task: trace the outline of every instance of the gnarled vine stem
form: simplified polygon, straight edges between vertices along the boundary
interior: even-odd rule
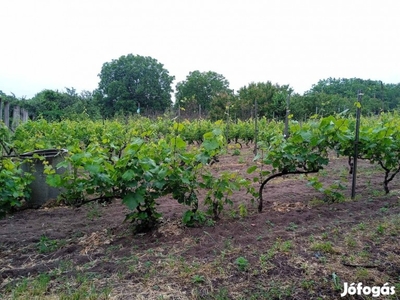
[[[285,170],[279,173],[274,174],[265,179],[262,183],[259,189],[259,200],[258,211],[261,212],[262,212],[263,204],[263,191],[264,187],[268,182],[269,181],[277,177],[278,177],[290,174],[303,174],[316,173],[321,169],[316,169],[318,170],[299,171],[301,170],[291,171],[285,171]]]

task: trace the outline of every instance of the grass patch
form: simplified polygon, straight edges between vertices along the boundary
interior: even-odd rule
[[[313,251],[319,251],[324,253],[333,254],[337,253],[337,252],[333,247],[332,242],[328,241],[324,242],[316,242],[311,245],[310,249]]]

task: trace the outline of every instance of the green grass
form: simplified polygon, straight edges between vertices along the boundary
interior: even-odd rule
[[[316,242],[311,245],[310,249],[313,251],[320,251],[326,253],[332,254],[336,253],[336,252],[333,247],[332,243],[329,241],[325,241],[327,242]]]

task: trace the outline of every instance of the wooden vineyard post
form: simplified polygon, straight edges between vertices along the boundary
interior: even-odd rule
[[[257,121],[258,117],[258,104],[256,99],[255,98],[254,111],[255,124],[254,135],[254,143],[255,143],[253,152],[255,156],[259,152],[257,151],[258,135],[258,125]]]
[[[359,139],[360,116],[361,114],[361,103],[362,95],[363,95],[359,89],[358,94],[357,104],[356,121],[355,138],[354,145],[353,169],[352,170],[353,174],[352,181],[352,187],[351,198],[354,199],[355,197],[356,180],[357,168],[358,147]]]
[[[290,107],[290,95],[288,95],[287,97],[286,106],[286,110],[285,123],[284,136],[286,140],[289,136],[289,123]]]

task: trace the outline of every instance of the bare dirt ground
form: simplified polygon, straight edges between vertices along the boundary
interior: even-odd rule
[[[346,158],[332,158],[327,168],[318,174],[326,186],[339,180],[344,187],[346,199],[340,203],[325,203],[323,194],[308,186],[304,177],[292,175],[269,182],[264,191],[264,211],[258,214],[257,203],[250,201],[252,197],[241,190],[233,195],[235,206],[226,206],[221,219],[215,222],[211,220],[201,227],[190,228],[182,226],[180,219],[185,208],[172,199],[166,198],[160,199],[159,211],[163,213],[162,223],[154,231],[143,234],[133,234],[128,223],[123,223],[127,208],[117,199],[110,204],[93,203],[77,208],[62,206],[20,211],[0,221],[0,299],[339,299],[345,282],[381,287],[386,283],[396,288],[396,294],[378,299],[400,299],[400,180],[398,176],[390,185],[391,194],[383,194],[383,171],[377,166],[361,160],[358,165],[357,194],[355,200],[350,199],[351,178]],[[220,158],[220,162],[212,166],[214,172],[239,172],[242,176],[250,179],[254,176],[245,172],[252,163],[253,154],[250,147],[244,147],[239,156],[228,154]],[[369,299],[370,295],[354,299]],[[348,295],[344,299],[353,299]],[[237,209],[242,203],[242,210]]]

